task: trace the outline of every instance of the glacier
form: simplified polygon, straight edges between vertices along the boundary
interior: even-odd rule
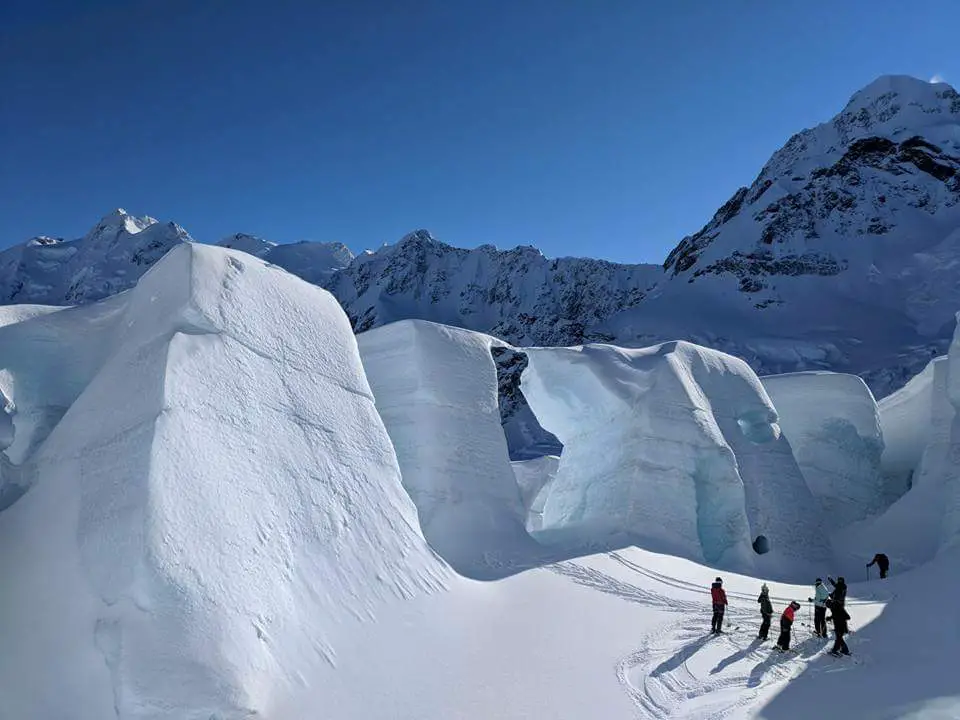
[[[5,713],[24,718],[211,718],[268,717],[314,667],[336,662],[331,637],[339,621],[371,612],[376,604],[442,589],[450,570],[431,553],[420,532],[413,504],[403,489],[394,452],[374,404],[347,319],[331,295],[246,254],[183,243],[152,268],[132,291],[90,306],[38,313],[0,327],[0,385],[14,429],[2,471],[17,470],[29,489],[0,514],[1,628],[8,650],[0,660],[0,689]]]
[[[831,528],[840,528],[883,511],[906,491],[906,484],[892,480],[885,483],[881,468],[881,456],[884,451],[884,442],[876,401],[863,380],[855,375],[824,372],[805,372],[765,377],[761,380],[779,414],[780,426],[789,442],[808,486],[821,504],[826,524]]]
[[[572,348],[524,348],[530,363],[522,375],[521,389],[541,424],[560,439],[564,449],[554,476],[542,488],[535,502],[540,511],[534,536],[543,543],[578,547],[615,547],[632,544],[743,572],[764,568],[769,573],[797,572],[813,560],[826,561],[831,555],[813,498],[785,440],[780,437],[777,412],[755,374],[738,358],[678,341],[640,350],[593,344]],[[772,550],[761,556],[751,550],[755,538],[765,536]]]
[[[401,321],[358,335],[360,353],[380,414],[396,450],[405,486],[416,504],[423,533],[434,549],[462,575],[486,579],[501,572],[509,563],[538,552],[524,528],[523,504],[511,464],[499,413],[496,370],[491,350],[499,342],[490,336],[423,321]]]

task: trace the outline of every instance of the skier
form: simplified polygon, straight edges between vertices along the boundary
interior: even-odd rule
[[[827,603],[832,613],[832,618],[836,639],[833,647],[830,653],[835,656],[847,655],[851,654],[844,639],[844,635],[848,633],[848,622],[850,618],[843,605],[838,603],[834,600],[828,598]]]
[[[722,587],[722,579],[718,576],[711,587],[713,613],[711,627],[712,625],[712,633],[717,634],[722,632],[721,628],[723,620],[727,600],[725,592]]]
[[[808,598],[808,602],[814,603],[814,622],[815,630],[814,634],[819,637],[827,637],[827,629],[825,617],[826,613],[826,601],[829,596],[829,593],[821,578],[817,578],[815,582],[815,596],[812,598]]]
[[[889,559],[884,553],[877,553],[871,562],[866,565],[867,569],[875,564],[879,567],[880,578],[883,579],[887,577],[889,566]]]
[[[791,638],[791,629],[794,619],[795,611],[801,607],[798,602],[792,601],[782,614],[780,622],[781,631],[776,644],[775,648],[782,652],[789,650]]]
[[[769,590],[767,585],[763,584],[757,601],[760,605],[762,620],[758,636],[759,639],[764,641],[768,639],[768,634],[771,622],[773,611],[772,605],[769,596]]]
[[[847,588],[844,577],[840,577],[836,580],[828,576],[828,580],[834,589],[830,594],[830,598],[835,602],[838,603],[840,607],[844,607],[847,593]]]

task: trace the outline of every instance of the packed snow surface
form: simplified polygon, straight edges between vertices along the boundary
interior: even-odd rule
[[[778,411],[780,424],[809,487],[822,505],[824,518],[831,528],[841,527],[881,512],[907,490],[904,482],[884,482],[880,465],[884,445],[876,401],[863,380],[857,376],[826,372],[806,372],[764,377],[762,383]]]
[[[539,491],[546,496],[535,501],[540,512],[535,536],[544,543],[586,547],[635,545],[746,572],[761,567],[772,573],[795,572],[812,560],[826,560],[830,553],[814,502],[785,440],[780,437],[777,413],[757,377],[742,360],[681,341],[631,351],[602,344],[567,348],[526,348],[529,363],[523,374],[521,388],[541,424],[561,440],[564,450],[554,477]],[[771,552],[761,557],[753,552],[752,541],[763,534],[771,544]]]

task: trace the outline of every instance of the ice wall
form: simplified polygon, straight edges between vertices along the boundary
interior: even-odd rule
[[[33,478],[29,491],[0,515],[1,631],[7,649],[0,657],[0,696],[10,717],[49,719],[266,717],[317,668],[335,662],[337,648],[330,642],[330,631],[346,618],[370,616],[379,603],[440,587],[447,573],[420,536],[413,506],[402,488],[396,459],[367,385],[347,318],[329,294],[243,253],[187,244],[175,248],[129,292],[96,305],[39,316],[0,328],[0,391],[16,405],[14,441],[5,456]]]
[[[542,527],[534,533],[544,543],[578,545],[632,543],[729,568],[750,569],[760,566],[783,571],[806,559],[828,557],[829,551],[813,500],[785,440],[780,439],[776,411],[753,372],[739,359],[682,341],[641,349],[624,349],[601,344],[572,348],[527,348],[529,365],[523,375],[522,390],[542,425],[558,437],[565,447],[556,475],[542,492]],[[773,551],[761,558],[752,552],[752,541],[759,533],[768,537]]]
[[[396,449],[404,485],[417,507],[423,532],[432,547],[460,573],[477,579],[498,576],[513,558],[528,556],[536,547],[523,528],[524,514],[519,489],[513,474],[499,414],[496,370],[490,347],[500,341],[485,335],[425,321],[409,320],[391,324],[358,335],[358,342],[363,363],[381,415]]]
[[[880,548],[891,558],[893,566],[901,570],[921,564],[946,551],[955,550],[960,542],[960,392],[960,338],[956,332],[947,356],[936,358],[904,387],[878,403],[880,422],[886,447],[881,459],[883,474],[909,486],[909,490],[880,517],[852,526],[840,539],[844,545],[861,556],[869,556]]]
[[[828,528],[836,529],[883,511],[906,490],[905,482],[885,481],[881,471],[881,457],[884,447],[877,406],[872,394],[859,376],[827,372],[801,372],[763,377],[761,381],[778,412],[781,428],[790,444],[808,486],[822,506]]]

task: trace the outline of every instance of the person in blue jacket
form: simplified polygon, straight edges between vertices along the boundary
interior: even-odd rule
[[[819,637],[827,638],[826,612],[827,606],[826,602],[830,594],[826,587],[823,583],[821,578],[817,578],[815,582],[815,596],[807,600],[814,603],[814,634]]]

